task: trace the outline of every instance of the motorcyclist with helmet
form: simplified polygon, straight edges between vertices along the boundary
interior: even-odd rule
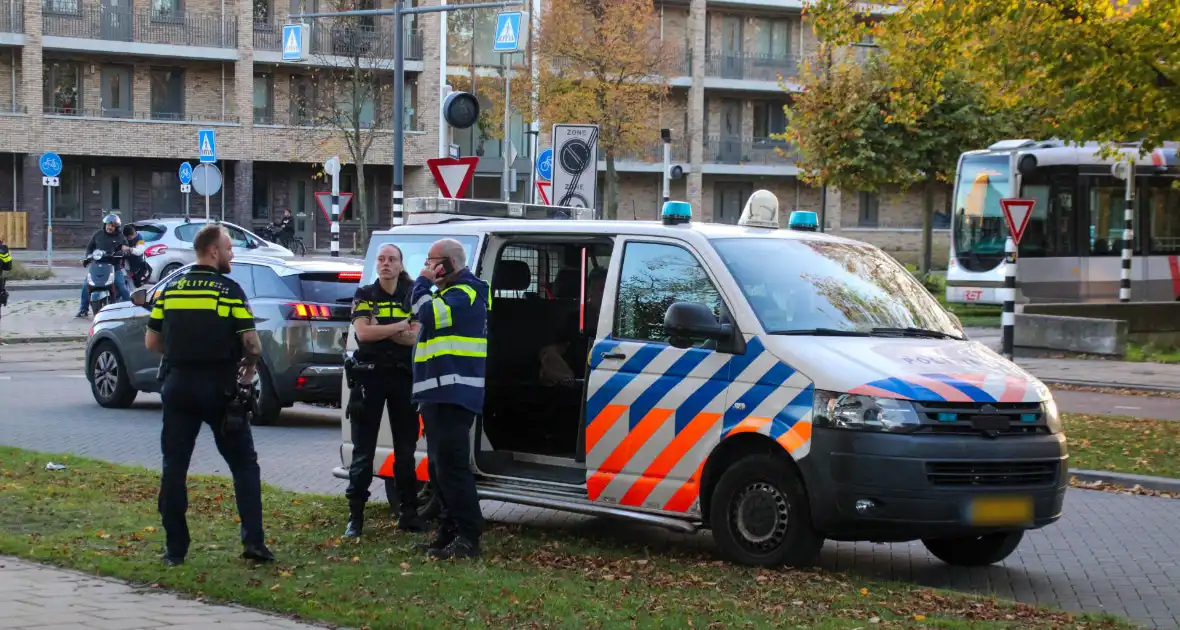
[[[127,242],[120,230],[120,220],[118,215],[112,213],[107,215],[103,220],[103,227],[92,235],[86,249],[86,256],[82,264],[89,264],[91,254],[96,250],[101,250],[109,254],[130,252]],[[115,260],[111,263],[114,268],[114,287],[121,299],[130,301],[130,296],[127,289],[122,260]],[[89,285],[84,279],[81,291],[80,309],[76,317],[81,318],[89,317]]]

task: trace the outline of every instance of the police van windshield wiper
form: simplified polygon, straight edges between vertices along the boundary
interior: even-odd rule
[[[963,338],[956,335],[945,333],[941,331],[912,327],[899,328],[887,327],[875,327],[870,332],[875,335],[893,335],[942,339],[948,339],[963,340]]]
[[[780,335],[819,336],[855,336],[859,337],[866,336],[870,333],[852,330],[846,330],[827,328],[814,328],[812,329],[788,330],[782,330],[770,331],[769,334]]]

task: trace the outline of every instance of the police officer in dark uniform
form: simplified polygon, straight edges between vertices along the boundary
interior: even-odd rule
[[[363,529],[365,506],[373,476],[375,451],[383,413],[388,410],[394,447],[394,493],[387,481],[386,490],[392,511],[396,498],[400,513],[398,529],[414,532],[427,532],[427,525],[418,515],[415,451],[419,435],[419,425],[412,397],[412,353],[420,326],[409,321],[409,312],[404,310],[412,281],[404,269],[401,250],[392,243],[380,247],[376,261],[378,279],[373,284],[359,287],[354,298],[352,315],[358,346],[352,360],[346,362],[350,387],[349,419],[353,449],[347,492],[350,514],[345,536],[360,536]]]
[[[246,296],[238,284],[224,275],[231,270],[232,243],[227,232],[218,225],[208,225],[197,234],[193,242],[198,264],[164,288],[154,302],[144,342],[148,349],[164,354],[161,366],[163,411],[162,439],[163,465],[158,505],[166,535],[165,563],[172,567],[183,563],[191,540],[186,522],[187,498],[186,477],[196,440],[203,422],[211,426],[217,448],[231,469],[241,526],[242,558],[266,563],[276,559],[264,543],[260,475],[247,412],[252,409],[253,377],[262,350]]]
[[[4,272],[10,271],[13,267],[12,257],[3,239],[0,239],[0,308],[7,306],[8,294],[5,286],[6,280],[4,276]]]

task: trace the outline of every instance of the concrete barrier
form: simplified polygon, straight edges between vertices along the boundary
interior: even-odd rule
[[[1120,356],[1125,355],[1128,333],[1128,322],[1119,320],[1033,314],[1025,313],[1015,314],[1014,347],[1019,348]]]
[[[1030,304],[1024,305],[1022,311],[1026,314],[1048,315],[1121,320],[1127,322],[1127,339],[1135,343],[1144,344],[1152,343],[1163,346],[1173,346],[1180,345],[1180,302],[1132,302],[1126,303],[1104,302],[1102,303],[1082,303]]]

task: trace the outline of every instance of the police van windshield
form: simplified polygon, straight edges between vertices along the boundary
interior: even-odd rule
[[[712,242],[766,331],[771,334],[871,334],[887,331],[925,331],[933,336],[962,337],[962,332],[942,307],[908,271],[885,253],[861,244],[815,240],[795,240],[764,238],[726,238]]]
[[[370,284],[376,281],[376,253],[383,244],[392,243],[402,250],[404,267],[411,278],[416,278],[419,271],[424,267],[426,258],[430,248],[434,243],[443,238],[453,238],[462,244],[467,254],[467,266],[472,267],[478,241],[476,236],[433,235],[419,234],[383,234],[375,236],[370,244],[364,267],[361,284]]]

